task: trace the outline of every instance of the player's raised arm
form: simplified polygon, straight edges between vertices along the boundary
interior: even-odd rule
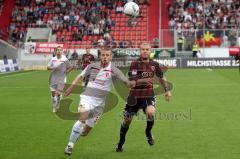
[[[74,80],[70,86],[71,87],[68,87],[64,94],[65,96],[69,96],[74,88],[78,85],[83,78],[83,77],[81,74],[77,76]]]
[[[70,86],[71,87],[68,87],[64,94],[65,96],[69,96],[74,88],[82,81],[82,79],[88,75],[90,71],[90,67],[92,66],[88,65],[81,73],[81,74],[78,75],[74,80]]]

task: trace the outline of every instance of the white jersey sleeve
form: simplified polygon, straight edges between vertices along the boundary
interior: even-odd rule
[[[119,80],[123,82],[127,82],[128,80],[126,76],[123,76],[125,75],[121,72],[123,71],[121,71],[117,68],[113,66],[112,65],[112,69],[114,74],[113,78],[114,77]]]
[[[49,61],[47,66],[49,67],[53,67],[53,58],[51,58],[50,61]]]
[[[91,65],[92,64],[89,65],[81,72],[80,76],[85,77],[89,75],[90,75]]]
[[[72,66],[69,60],[67,59],[65,63],[66,64],[66,68],[68,68],[72,67]]]
[[[47,66],[53,69],[55,69],[59,67],[60,66],[61,68],[62,64],[63,63],[59,63],[59,60],[55,57],[53,57],[49,62]]]

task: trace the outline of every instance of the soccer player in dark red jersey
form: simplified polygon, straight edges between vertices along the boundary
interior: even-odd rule
[[[120,134],[120,138],[116,148],[117,153],[123,151],[123,145],[125,141],[125,137],[127,133],[130,124],[134,115],[137,115],[138,109],[142,109],[146,115],[147,119],[147,124],[145,132],[149,145],[154,145],[154,140],[152,135],[151,130],[154,124],[154,115],[156,110],[155,105],[155,97],[153,89],[153,81],[143,85],[142,80],[149,78],[153,79],[155,75],[158,77],[161,84],[165,90],[165,98],[168,102],[172,95],[169,87],[167,83],[166,79],[160,66],[156,61],[150,60],[151,46],[149,43],[142,43],[140,49],[140,57],[134,61],[132,61],[129,71],[129,80],[136,80],[136,86],[130,90],[126,106],[125,105],[124,117],[123,121],[121,125]]]
[[[86,49],[86,53],[84,55],[83,53],[82,60],[82,70],[83,70],[90,64],[95,61],[95,60],[94,56],[90,53],[90,49]],[[89,77],[86,77],[82,80],[85,82],[83,82],[85,86],[87,85]]]

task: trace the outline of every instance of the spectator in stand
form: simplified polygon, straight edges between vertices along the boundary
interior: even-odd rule
[[[239,11],[240,6],[240,2],[239,0],[235,0],[229,1],[230,0],[223,1],[219,1],[215,0],[211,1],[206,1],[205,3],[205,7],[203,7],[203,1],[196,1],[188,0],[182,1],[174,0],[174,1],[173,5],[168,4],[168,14],[170,19],[175,21],[175,27],[176,29],[178,23],[182,24],[186,22],[188,23],[188,26],[184,25],[179,29],[188,29],[189,24],[190,25],[194,26],[194,29],[202,29],[203,27],[203,14],[205,14],[206,18],[205,25],[206,23],[206,28],[211,29],[218,29],[229,28],[229,29],[233,28],[238,25],[237,24],[237,19]],[[169,22],[170,29],[171,28],[172,28],[173,21]],[[205,9],[203,13],[203,8]]]
[[[123,7],[120,3],[116,8],[116,13],[122,13],[124,8]]]
[[[153,40],[153,47],[151,48],[159,48],[159,40],[156,36]]]
[[[78,65],[78,54],[76,50],[75,49],[71,56],[72,64],[74,69],[77,69],[78,68],[77,63]]]
[[[98,41],[98,45],[99,47],[103,47],[105,45],[105,41],[101,36],[100,39]]]

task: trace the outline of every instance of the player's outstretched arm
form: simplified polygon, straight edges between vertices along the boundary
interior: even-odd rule
[[[82,79],[82,75],[81,74],[77,76],[72,83],[66,90],[64,94],[65,96],[69,96],[74,88],[79,84]]]
[[[73,70],[73,66],[70,66],[70,68],[69,66],[65,72],[67,74]]]
[[[123,82],[128,88],[131,88],[136,86],[136,81],[131,81],[127,80]]]
[[[169,87],[165,76],[164,75],[161,79],[160,77],[160,82],[163,87],[165,91],[165,99],[166,101],[170,101],[170,99],[172,96],[172,94]]]
[[[114,73],[115,73],[115,77],[121,81],[129,88],[135,87],[136,85],[136,81],[132,80],[130,80],[122,73],[123,72],[118,69],[119,68],[114,67],[112,68]]]
[[[61,67],[63,65],[61,64],[57,66],[48,65],[47,68],[47,70],[55,70]]]
[[[51,66],[47,66],[47,70],[54,70],[55,68]]]

